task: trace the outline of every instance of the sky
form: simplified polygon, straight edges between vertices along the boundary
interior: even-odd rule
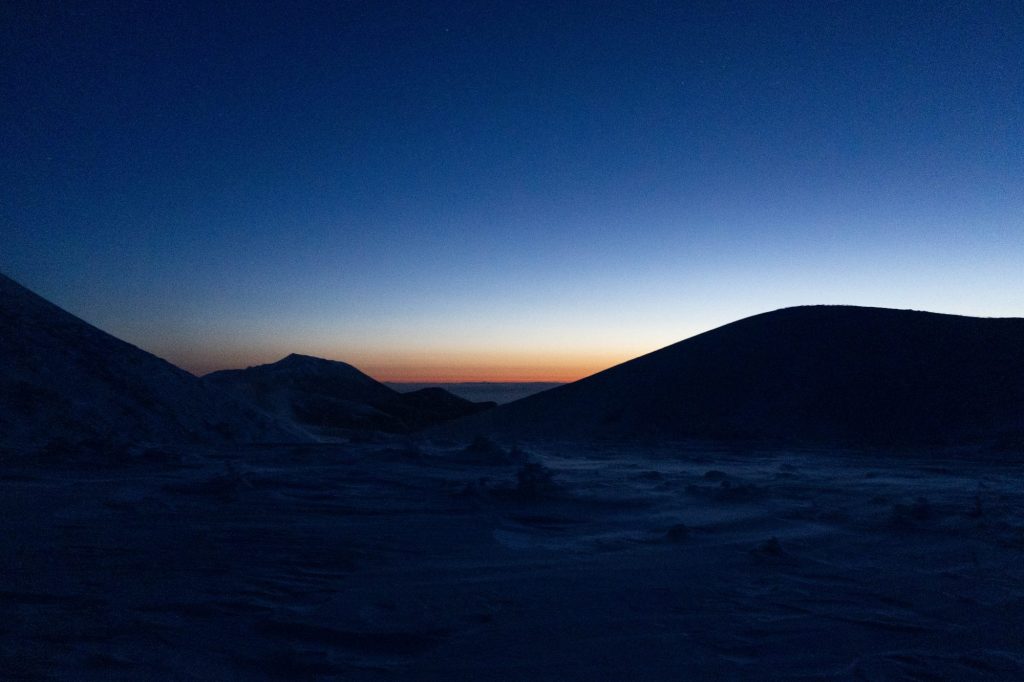
[[[293,351],[347,361],[379,379],[402,381],[570,381],[744,316],[801,303],[846,303],[985,316],[1024,316],[1024,5],[1019,0],[974,2],[400,2],[75,3],[7,2],[0,16],[0,270],[81,318],[196,373],[273,361]]]

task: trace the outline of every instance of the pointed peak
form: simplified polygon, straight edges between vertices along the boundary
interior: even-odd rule
[[[331,362],[325,359],[297,353],[291,353],[273,364],[290,363],[288,364],[315,362]]]
[[[333,371],[360,372],[357,368],[345,362],[296,353],[291,353],[280,360],[269,364],[255,367],[280,368],[303,371]]]

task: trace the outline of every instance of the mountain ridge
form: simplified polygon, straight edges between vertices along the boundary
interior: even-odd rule
[[[459,397],[439,387],[428,387],[409,393],[400,393],[344,362],[293,353],[277,361],[236,370],[223,370],[205,375],[204,380],[249,402],[316,435],[331,436],[347,430],[372,430],[399,433],[409,433],[432,425],[493,407],[493,403],[476,403]]]

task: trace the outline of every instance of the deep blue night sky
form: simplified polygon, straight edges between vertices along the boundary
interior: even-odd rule
[[[382,379],[572,379],[745,315],[802,303],[851,303],[971,314],[1024,316],[1024,3],[888,2],[327,3],[142,4],[5,3],[1,16],[0,270],[96,325],[197,372],[272,360],[292,350],[346,360]]]

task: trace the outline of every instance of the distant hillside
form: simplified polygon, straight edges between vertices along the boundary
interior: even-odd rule
[[[1024,318],[984,319],[910,311],[842,306],[811,306],[785,309],[740,320],[609,369],[582,380],[532,396],[455,424],[446,433],[466,435],[485,433],[515,438],[689,439],[819,445],[928,446],[1019,438],[1024,429]]]
[[[384,382],[388,387],[403,393],[409,392],[429,387],[440,387],[462,398],[475,402],[494,402],[500,405],[511,402],[562,385],[562,382],[496,382],[482,381],[480,382],[433,383],[413,382]]]
[[[426,388],[409,393],[399,393],[345,363],[296,354],[292,354],[277,362],[240,370],[225,370],[206,375],[204,380],[280,417],[318,434],[325,435],[350,430],[372,430],[399,433],[407,433],[494,407],[494,403],[477,403],[465,400],[440,388]]]
[[[76,441],[91,439],[124,442],[171,443],[175,442],[286,441],[305,439],[305,435],[203,383],[200,379],[149,353],[109,335],[52,304],[0,274],[0,446],[40,446],[57,440]]]

